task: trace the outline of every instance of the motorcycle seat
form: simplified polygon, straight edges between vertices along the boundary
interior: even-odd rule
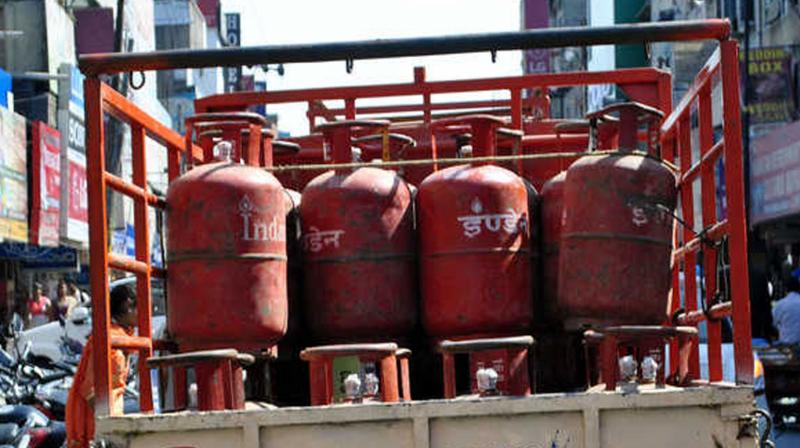
[[[11,444],[18,437],[20,430],[19,426],[14,423],[0,423],[0,444]]]

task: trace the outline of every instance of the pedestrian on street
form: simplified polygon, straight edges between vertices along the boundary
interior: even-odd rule
[[[35,327],[48,323],[50,320],[52,303],[50,299],[43,294],[43,286],[39,283],[34,283],[33,294],[28,301],[28,310],[30,326]]]
[[[76,284],[72,282],[68,282],[68,291],[70,295],[74,297],[77,301],[79,305],[85,306],[90,304],[90,298],[88,294],[78,288]]]
[[[95,400],[93,355],[94,347],[92,335],[90,336],[83,350],[79,366],[68,395],[66,410],[67,448],[84,448],[89,446],[95,434]],[[132,289],[124,285],[119,285],[110,292],[110,312],[112,320],[109,334],[110,338],[133,335],[137,320],[136,313],[136,296]],[[128,358],[123,350],[111,349],[111,382],[112,393],[109,399],[113,413],[122,415],[124,407],[124,393],[128,377]]]
[[[779,333],[779,343],[784,344],[800,344],[800,279],[800,269],[793,272],[784,279],[785,287],[788,293],[773,306],[772,314],[774,325]]]
[[[57,296],[55,304],[51,309],[51,320],[65,321],[71,314],[73,310],[78,304],[77,299],[69,294],[66,282],[62,280],[58,283],[57,290]]]

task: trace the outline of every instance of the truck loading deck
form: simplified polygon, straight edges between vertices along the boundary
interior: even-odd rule
[[[85,81],[90,220],[92,297],[108,297],[107,277],[112,267],[137,274],[139,335],[151,334],[150,277],[169,277],[169,271],[151,267],[147,207],[171,210],[168,202],[146,190],[145,137],[158,141],[168,152],[170,182],[178,179],[187,166],[210,163],[212,142],[170,131],[101,81],[97,76],[130,71],[333,60],[390,57],[570,46],[689,40],[717,40],[719,45],[678,105],[673,107],[670,73],[654,68],[547,74],[453,81],[425,81],[424,70],[416,70],[414,83],[300,90],[230,93],[196,100],[196,114],[238,113],[255,104],[307,103],[311,132],[345,126],[374,126],[384,130],[378,146],[361,145],[362,161],[328,160],[327,149],[343,142],[324,134],[290,139],[302,147],[297,153],[264,156],[261,130],[247,124],[246,163],[271,172],[285,186],[299,189],[309,184],[307,173],[368,167],[396,170],[401,177],[421,179],[472,156],[473,165],[496,163],[538,187],[586,153],[586,146],[602,152],[628,144],[656,152],[635,154],[656,159],[675,175],[679,204],[676,212],[631,206],[637,228],[647,224],[655,217],[671,226],[669,293],[662,322],[647,322],[648,326],[606,327],[599,333],[572,333],[578,341],[569,357],[547,339],[559,339],[558,324],[539,322],[514,334],[532,336],[530,345],[504,350],[499,368],[488,356],[461,363],[450,359],[445,341],[417,334],[388,339],[412,350],[410,366],[376,358],[369,362],[392,368],[391,382],[381,375],[380,398],[397,403],[362,403],[330,389],[331,363],[310,377],[311,396],[341,403],[328,406],[266,406],[252,401],[236,411],[237,390],[219,402],[226,410],[153,413],[153,391],[148,363],[138,363],[142,414],[110,415],[109,353],[112,347],[134,351],[147,360],[157,351],[181,351],[180,344],[145,337],[109,338],[108,300],[96,300],[93,311],[98,439],[126,447],[207,446],[308,446],[497,447],[756,446],[753,398],[753,355],[751,347],[737,49],[726,20],[711,20],[594,28],[567,28],[484,35],[315,45],[85,56],[80,59]],[[579,132],[570,136],[565,123],[549,119],[548,89],[562,85],[615,84],[634,105],[632,138],[623,136],[625,110],[619,109],[618,137],[606,139],[599,121],[615,123],[616,119],[598,116],[578,126]],[[106,200],[108,188],[134,198],[136,214],[136,259],[108,253]],[[133,137],[133,182],[106,171],[103,120],[109,115],[130,125]],[[487,220],[484,227],[464,223],[464,235],[525,231],[536,224],[505,221],[511,215],[485,215],[483,200],[469,202],[473,214]],[[721,319],[732,319],[735,384],[722,382]],[[432,94],[502,90],[510,99],[487,102],[435,103]],[[387,132],[413,134],[419,145],[396,161]],[[480,145],[475,152],[435,134],[438,127],[453,135],[465,133],[458,120],[472,122],[473,146]],[[544,383],[572,375],[582,382],[586,370],[584,391],[545,393]],[[268,347],[268,362],[294,359],[309,346],[300,337],[288,351],[279,344]],[[702,378],[695,328],[705,320],[708,334],[708,378]],[[359,107],[358,99],[409,96],[420,96],[420,104]],[[627,380],[617,361],[641,363],[641,380],[646,366],[653,365],[650,381]],[[493,120],[519,132],[496,138],[480,138],[480,123]],[[272,385],[277,404],[287,388],[308,386],[307,377]],[[729,259],[728,289],[718,283],[719,256]],[[706,297],[698,298],[694,271],[702,263]],[[514,253],[518,260],[537,266],[538,249]],[[344,100],[342,111],[319,106],[323,100]],[[389,115],[400,112],[421,112],[418,122]],[[359,378],[333,378],[335,389]],[[476,329],[475,334],[455,335],[454,340],[486,336]],[[440,120],[438,113],[472,116]],[[465,380],[452,372],[471,367]],[[236,384],[237,368],[223,378]],[[340,124],[317,126],[318,117]],[[571,358],[583,360],[582,368],[568,365]],[[642,113],[663,118],[640,122]],[[682,272],[689,272],[684,289],[679,286]],[[389,121],[357,121],[379,115]],[[598,337],[598,352],[591,352],[593,337]],[[651,244],[648,236],[627,238]],[[404,391],[387,395],[384,387]],[[508,329],[500,324],[494,338]],[[695,202],[703,213],[695,219]],[[380,401],[374,393],[364,401]],[[495,117],[474,117],[475,111]],[[235,142],[244,138],[237,128]],[[292,304],[288,316],[291,334]]]

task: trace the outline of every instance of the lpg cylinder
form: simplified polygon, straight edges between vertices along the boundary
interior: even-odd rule
[[[378,161],[385,162],[404,159],[408,153],[416,147],[416,141],[412,138],[404,134],[394,133],[381,133],[361,137],[353,139],[353,145],[361,150],[361,159],[365,161],[377,162]],[[401,177],[405,180],[404,169],[403,165],[393,169]]]
[[[530,225],[528,192],[522,179],[509,170],[483,162],[450,167],[430,174],[418,188],[418,226],[420,234],[420,273],[423,323],[429,335],[435,338],[448,337],[497,336],[515,334],[529,330],[532,318],[531,275],[529,252]],[[486,115],[474,115],[434,122],[438,126],[469,123],[472,130],[474,156],[495,156],[495,129],[503,123],[499,118]]]
[[[286,335],[282,338],[279,348],[279,357],[296,357],[304,346],[302,342],[303,333],[302,324],[302,268],[301,235],[299,211],[299,206],[302,201],[302,194],[292,189],[284,188],[286,205],[286,248],[288,257],[287,272],[288,324]],[[269,140],[265,139],[265,148],[268,142],[271,147],[274,158],[297,155],[302,148],[298,144],[281,140]],[[267,159],[264,166],[270,166],[271,162]]]
[[[676,178],[672,172],[657,156],[653,138],[663,114],[658,110],[636,103],[620,103],[589,115],[594,119],[619,110],[619,151],[609,154],[586,155],[570,166],[564,184],[564,207],[559,266],[558,304],[566,329],[576,329],[586,325],[661,324],[666,316],[670,277],[671,238],[673,221],[671,215],[677,200]],[[638,130],[643,123],[648,126],[648,153],[634,152],[638,145]]]
[[[560,243],[561,243],[564,183],[566,179],[566,171],[562,171],[546,181],[541,190],[541,206],[542,296],[540,301],[542,316],[542,321],[549,323],[559,322],[557,307],[559,262]],[[567,120],[556,124],[554,129],[559,139],[569,135],[588,135],[587,151],[591,153],[602,148],[607,148],[610,143],[615,140],[618,127],[616,117],[606,116],[593,121],[587,120]]]
[[[540,213],[541,219],[541,240],[542,262],[541,266],[542,280],[542,292],[540,308],[543,315],[541,320],[550,323],[558,320],[557,313],[558,280],[560,243],[562,227],[563,199],[564,182],[566,178],[566,170],[546,181],[542,188],[540,197],[541,203]]]
[[[217,160],[191,169],[171,184],[167,196],[168,255],[170,274],[167,279],[168,331],[183,350],[189,350],[228,347],[246,351],[253,351],[273,346],[285,333],[287,325],[286,247],[285,224],[285,194],[279,182],[265,170],[242,164],[241,130],[229,134],[234,138],[234,145],[225,140],[216,144]],[[250,140],[250,155],[255,157],[261,142],[260,138]],[[250,127],[251,136],[261,131]]]
[[[415,242],[412,195],[408,185],[394,172],[372,167],[361,167],[356,169],[340,168],[322,174],[311,181],[304,189],[300,212],[302,226],[305,269],[304,289],[306,320],[309,330],[317,340],[349,342],[378,338],[396,338],[408,336],[416,325],[416,297]],[[351,163],[352,157],[352,132],[378,128],[385,131],[388,126],[386,121],[355,121],[330,122],[317,127],[324,133],[326,147],[332,147],[333,163]]]

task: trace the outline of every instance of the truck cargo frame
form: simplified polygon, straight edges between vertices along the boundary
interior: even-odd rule
[[[214,446],[219,439],[190,436],[189,431],[218,429],[233,438],[224,443],[230,446],[272,446],[271,437],[286,428],[280,442],[329,444],[338,439],[325,439],[323,429],[349,425],[377,425],[384,430],[368,429],[350,441],[388,441],[387,434],[396,434],[408,443],[397,446],[479,446],[466,437],[457,445],[438,433],[454,435],[451,424],[468,433],[471,419],[481,417],[479,427],[500,417],[537,416],[528,423],[549,428],[560,427],[559,419],[543,423],[537,418],[571,413],[579,424],[569,431],[573,446],[639,446],[642,427],[651,427],[655,419],[673,419],[681,430],[691,423],[673,411],[690,408],[727,447],[735,441],[742,417],[752,409],[753,356],[751,347],[747,245],[738,69],[738,47],[726,19],[587,28],[550,29],[480,35],[327,44],[81,56],[80,66],[85,75],[86,133],[90,237],[90,274],[92,294],[96,404],[99,434],[130,446],[169,446],[155,443],[197,440],[197,446]],[[147,190],[145,137],[150,137],[167,148],[169,181],[179,176],[181,157],[204,161],[200,147],[185,145],[185,137],[165,127],[103,82],[99,76],[132,71],[336,60],[346,60],[349,68],[355,59],[572,46],[715,39],[720,45],[698,75],[683,100],[673,109],[669,73],[653,68],[529,75],[503,78],[429,82],[418,69],[414,83],[285,91],[243,92],[213,96],[197,100],[196,111],[240,110],[251,105],[305,102],[312,130],[317,116],[355,118],[367,114],[420,111],[424,122],[430,122],[435,110],[461,110],[477,107],[503,110],[511,119],[511,127],[522,128],[525,89],[615,83],[631,98],[662,109],[667,115],[661,126],[662,158],[678,164],[682,218],[687,227],[674,226],[672,307],[680,324],[693,325],[707,320],[709,376],[692,387],[645,391],[638,395],[606,394],[550,394],[517,399],[501,398],[473,401],[433,401],[396,405],[356,406],[148,416],[153,409],[150,379],[145,363],[140,363],[140,415],[110,416],[110,354],[111,347],[137,351],[145,358],[166,343],[151,339],[150,277],[166,277],[167,271],[151,266],[148,206],[165,210],[165,202]],[[109,338],[108,277],[112,267],[137,275],[139,337]],[[712,242],[727,240],[730,263],[730,300],[704,308],[698,306],[694,268],[701,247],[704,266],[716,267],[717,247]],[[134,258],[108,253],[107,198],[108,188],[134,199],[136,253]],[[104,122],[108,115],[130,125],[133,155],[132,183],[111,173],[106,169]],[[722,384],[721,318],[732,317],[736,384]],[[433,94],[480,91],[509,91],[510,100],[442,104],[430,101]],[[417,95],[423,99],[420,105],[357,107],[357,99]],[[712,114],[712,92],[716,83],[721,83],[723,135],[715,141]],[[721,159],[724,165],[725,216],[717,217],[715,165]],[[601,421],[615,412],[631,415],[608,424],[635,438],[613,442]],[[694,181],[701,182],[702,232],[694,232]],[[716,269],[704,269],[708,304],[716,288]],[[692,116],[696,111],[700,159],[692,159]],[[655,412],[638,428],[625,420],[646,409]],[[344,110],[330,110],[318,106],[323,100],[344,100]],[[689,367],[694,378],[700,378],[698,352],[695,346]],[[679,277],[686,270],[683,312],[679,312],[680,294]],[[307,438],[293,438],[293,427],[310,431]],[[747,435],[737,443],[752,441]]]

